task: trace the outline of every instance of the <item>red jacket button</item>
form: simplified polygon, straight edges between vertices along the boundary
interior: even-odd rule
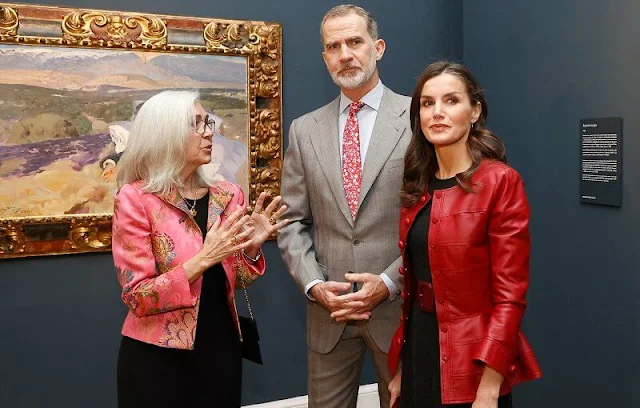
[[[399,241],[398,243],[398,247],[401,249],[403,249],[405,244],[404,243],[403,241]]]
[[[444,304],[445,302],[445,300],[440,298],[441,299],[436,300],[439,302],[437,303]]]
[[[446,362],[450,359],[449,358],[448,355],[444,354],[446,355],[443,355],[443,361]]]
[[[448,330],[446,326],[443,326],[441,329],[441,330],[443,333],[447,333]]]
[[[398,270],[398,271],[400,275],[404,275],[404,268],[402,267],[401,266]]]
[[[422,203],[426,202],[426,196],[422,196],[420,199],[421,204]]]
[[[405,218],[404,221],[405,225],[409,225],[411,221],[409,217]]]
[[[512,374],[515,373],[516,370],[516,366],[515,365],[511,365],[509,368],[509,370]]]
[[[437,224],[438,223],[438,219],[433,219],[432,222],[433,224]]]

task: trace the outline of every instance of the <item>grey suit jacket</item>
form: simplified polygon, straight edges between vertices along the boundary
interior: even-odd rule
[[[326,105],[293,121],[290,128],[288,148],[284,160],[281,195],[288,208],[283,217],[290,219],[291,223],[279,231],[278,245],[290,273],[302,290],[310,282],[316,279],[345,282],[344,274],[348,272],[379,274],[385,272],[401,290],[402,280],[398,270],[401,265],[400,253],[397,246],[400,203],[398,195],[402,184],[405,151],[411,138],[409,115],[410,98],[395,93],[385,87],[364,164],[358,216],[354,222],[349,210],[343,187],[340,164],[338,127],[339,97]],[[333,322],[327,310],[315,302],[308,301],[307,314],[307,344],[313,351],[326,354],[336,346],[346,324]],[[369,321],[369,329],[378,347],[387,353],[401,310],[399,301],[384,300],[373,312]]]

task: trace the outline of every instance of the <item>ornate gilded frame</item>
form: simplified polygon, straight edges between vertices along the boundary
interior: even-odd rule
[[[129,12],[77,9],[17,4],[0,3],[0,44],[51,46],[148,50],[171,53],[214,54],[245,57],[247,61],[247,101],[249,124],[249,210],[254,203],[259,192],[266,191],[274,196],[279,194],[282,159],[282,31],[280,23],[256,21],[229,20],[145,14]],[[0,259],[30,256],[105,251],[111,250],[111,214],[91,214],[42,217],[0,218]]]

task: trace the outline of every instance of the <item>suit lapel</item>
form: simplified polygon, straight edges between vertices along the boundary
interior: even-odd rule
[[[372,187],[378,175],[397,144],[405,128],[405,122],[401,117],[405,110],[403,106],[397,103],[396,99],[389,89],[385,87],[381,102],[372,133],[370,143],[367,152],[363,171],[362,186],[359,201],[359,206],[362,204],[366,196]]]
[[[327,179],[330,188],[334,196],[335,200],[343,215],[352,226],[354,225],[344,191],[341,171],[338,126],[339,104],[340,97],[338,97],[324,108],[316,117],[316,122],[317,130],[312,132],[311,142],[321,168]]]

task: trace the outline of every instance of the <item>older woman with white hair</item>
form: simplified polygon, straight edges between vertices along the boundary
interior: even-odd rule
[[[241,345],[242,338],[235,302],[235,287],[248,285],[264,272],[265,264],[260,248],[267,238],[289,222],[279,219],[286,206],[279,206],[280,197],[276,197],[265,207],[266,193],[259,194],[252,216],[246,215],[243,193],[239,186],[225,181],[212,183],[203,176],[201,167],[210,161],[215,122],[208,117],[195,92],[166,91],[149,98],[137,115],[124,153],[119,163],[119,190],[115,199],[113,223],[113,255],[124,302],[129,308],[122,330],[123,335],[118,358],[118,399],[120,407],[240,407],[242,362]]]

